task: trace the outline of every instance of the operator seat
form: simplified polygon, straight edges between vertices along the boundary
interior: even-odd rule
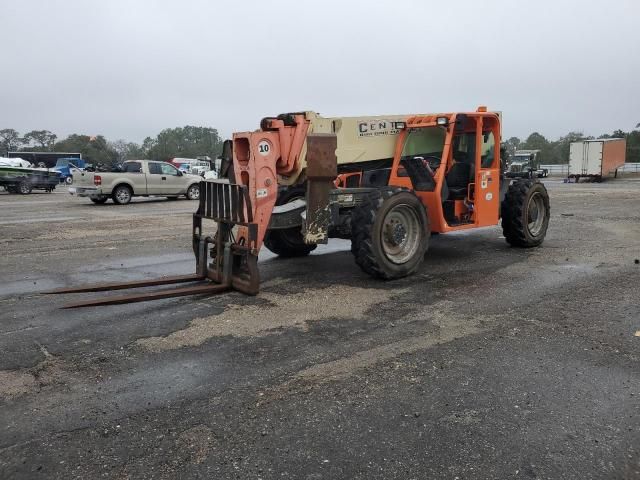
[[[471,164],[459,161],[456,161],[446,175],[446,182],[448,186],[449,194],[449,199],[455,200],[458,199],[463,199],[466,197],[471,175]]]

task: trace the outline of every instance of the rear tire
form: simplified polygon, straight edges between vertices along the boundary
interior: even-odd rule
[[[113,202],[119,205],[125,205],[130,203],[133,194],[131,188],[126,185],[119,185],[113,190],[112,195]]]
[[[421,264],[428,247],[430,232],[429,222],[426,208],[418,197],[408,189],[397,187],[386,187],[370,195],[364,203],[353,210],[351,218],[352,238],[352,251],[357,265],[365,272],[374,277],[389,280],[407,276],[415,272]]]
[[[526,248],[538,246],[543,242],[547,231],[550,215],[549,197],[545,185],[537,181],[525,180],[512,183],[509,188],[501,207],[503,235],[508,243],[513,246]]]
[[[100,195],[102,196],[89,197],[92,202],[96,204],[103,204],[107,201],[109,197],[105,195]]]
[[[32,186],[28,181],[24,180],[22,181],[21,181],[17,188],[18,193],[22,194],[23,195],[30,194],[32,191]]]
[[[301,230],[301,227],[294,227],[286,229],[268,230],[265,236],[264,243],[265,247],[277,255],[284,258],[300,257],[305,256],[318,247],[314,244],[305,244]],[[305,194],[305,188],[290,188],[279,195],[275,205],[282,205],[300,198],[304,198]]]

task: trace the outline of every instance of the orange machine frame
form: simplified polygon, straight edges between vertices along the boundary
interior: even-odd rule
[[[445,219],[441,195],[445,176],[453,164],[452,146],[455,133],[455,123],[458,113],[450,113],[414,116],[408,119],[407,128],[400,132],[396,145],[389,181],[389,185],[413,188],[410,177],[399,175],[400,163],[404,143],[409,130],[415,128],[438,127],[437,118],[447,118],[446,133],[441,164],[435,173],[434,179],[436,184],[434,191],[414,191],[427,208],[431,231],[440,233],[494,225],[499,222],[500,170],[500,122],[497,114],[487,112],[485,107],[479,107],[478,111],[464,114],[475,123],[473,129],[465,128],[464,133],[476,133],[475,157],[476,173],[475,181],[469,184],[467,197],[474,205],[471,215],[472,222],[458,225],[449,225]],[[481,152],[483,133],[493,132],[494,138],[494,158],[489,168],[481,167]],[[464,201],[459,200],[455,202],[458,209]]]
[[[455,122],[460,113],[452,113],[421,115],[409,118],[396,143],[393,163],[388,184],[413,189],[410,177],[398,175],[403,145],[409,129],[438,126],[437,118],[447,118],[446,134],[441,165],[435,174],[436,189],[431,192],[415,191],[427,208],[432,232],[446,232],[498,224],[499,219],[500,135],[500,120],[497,114],[486,111],[486,107],[479,107],[477,111],[462,114],[476,123],[473,129],[467,128],[464,133],[476,132],[476,180],[470,183],[467,196],[474,209],[469,213],[473,222],[450,226],[445,220],[441,196],[441,192],[445,175],[453,165],[452,144],[455,133]],[[278,194],[278,175],[288,175],[297,170],[310,124],[303,114],[293,114],[287,123],[280,119],[268,118],[259,131],[233,133],[233,164],[235,184],[246,185],[253,219],[258,229],[255,253],[260,250]],[[489,168],[481,168],[482,132],[493,131],[494,139],[494,160]],[[241,241],[247,237],[246,228],[240,227],[237,238]],[[467,208],[463,201],[456,201],[456,212]],[[336,186],[344,186],[347,178],[343,175],[337,179]]]

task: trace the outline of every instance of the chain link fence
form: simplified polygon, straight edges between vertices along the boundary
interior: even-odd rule
[[[568,177],[569,164],[554,164],[552,165],[541,165],[540,168],[543,169],[547,169],[549,172],[549,176],[557,176]],[[640,174],[640,163],[626,163],[618,169],[618,176],[623,175],[633,175]]]

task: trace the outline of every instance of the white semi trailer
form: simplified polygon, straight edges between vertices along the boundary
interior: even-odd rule
[[[610,176],[617,176],[617,169],[625,164],[626,154],[626,140],[622,138],[587,140],[570,143],[569,174],[569,178],[574,179],[578,183],[582,177],[590,180],[599,182]]]

